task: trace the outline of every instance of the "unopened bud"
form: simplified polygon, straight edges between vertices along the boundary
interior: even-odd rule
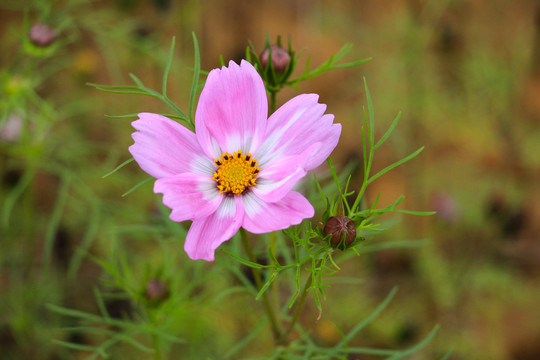
[[[148,281],[146,285],[146,294],[147,298],[151,301],[155,301],[160,302],[166,300],[169,296],[169,290],[166,284],[158,279],[153,279]]]
[[[324,228],[324,233],[331,236],[330,240],[331,244],[334,248],[339,247],[342,251],[347,247],[353,242],[356,237],[356,226],[354,222],[346,216],[338,215],[329,218]]]
[[[261,63],[264,69],[268,66],[268,62],[270,55],[270,50],[271,52],[272,62],[275,72],[279,74],[285,71],[290,61],[290,56],[289,52],[285,49],[277,45],[271,45],[270,48],[265,49],[260,56]]]
[[[0,126],[0,142],[16,142],[21,138],[23,129],[23,120],[18,116],[14,114],[11,114],[6,121],[3,122]]]
[[[54,29],[45,24],[39,23],[33,25],[30,29],[29,34],[29,38],[32,43],[37,46],[41,47],[45,47],[51,44],[55,41],[56,37],[56,33]]]

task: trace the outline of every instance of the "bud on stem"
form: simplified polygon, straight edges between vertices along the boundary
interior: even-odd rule
[[[36,23],[30,28],[29,33],[29,38],[31,42],[35,45],[39,47],[46,47],[53,43],[56,38],[56,34],[54,29],[47,25],[42,23]]]
[[[274,44],[267,48],[261,53],[260,58],[261,64],[265,70],[269,63],[270,56],[271,56],[273,68],[276,74],[282,74],[286,70],[289,63],[291,59],[289,52],[285,49],[279,46]]]
[[[324,233],[331,236],[330,241],[332,247],[337,248],[344,250],[355,240],[356,236],[356,225],[352,220],[345,216],[338,215],[329,218],[324,228]]]

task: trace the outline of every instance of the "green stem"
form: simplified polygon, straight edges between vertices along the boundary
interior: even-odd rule
[[[278,284],[275,280],[271,286],[270,295],[271,293],[273,307],[279,309],[280,307],[280,293]],[[276,233],[274,232],[269,233],[270,239],[270,243],[269,248],[272,253],[275,254],[276,237]],[[281,314],[280,311],[276,311],[275,316],[276,314],[276,320],[278,324],[282,324]]]
[[[281,328],[280,324],[277,320],[273,308],[271,307],[266,291],[262,296],[263,305],[270,321],[273,335],[276,342],[281,338]],[[247,238],[247,234],[245,230],[241,227],[240,231],[242,243],[245,251],[250,261],[256,263],[256,259]],[[260,269],[256,268],[251,268],[252,272],[256,285],[258,291],[262,288],[263,284],[261,276]]]
[[[155,360],[162,360],[163,358],[161,350],[161,345],[160,347],[159,339],[157,335],[153,334],[152,337],[153,346],[155,351],[154,356]]]
[[[310,274],[307,278],[302,289],[300,297],[294,311],[292,320],[291,321],[279,340],[279,344],[284,346],[288,344],[288,340],[289,336],[298,320],[300,314],[306,299],[313,280],[313,274]],[[317,260],[316,268],[320,267],[322,260]]]
[[[276,98],[277,92],[271,91],[270,94],[270,100],[269,115],[273,114],[275,112],[276,108]]]

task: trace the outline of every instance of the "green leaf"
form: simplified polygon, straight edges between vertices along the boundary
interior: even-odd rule
[[[224,253],[246,266],[259,269],[266,268],[268,268],[268,266],[264,265],[262,265],[246,260],[231,253],[223,249],[220,250],[224,252]]]
[[[102,322],[102,318],[98,316],[81,311],[77,310],[70,309],[62,307],[52,304],[46,304],[46,306],[49,310],[62,315],[65,316],[77,318],[86,320],[92,322]]]
[[[212,301],[212,303],[216,304],[220,304],[225,298],[232,294],[241,293],[248,292],[246,293],[251,293],[250,290],[242,286],[237,286],[233,287],[230,287],[218,294],[213,296]]]
[[[99,310],[104,318],[105,322],[107,322],[107,321],[110,317],[102,297],[101,293],[97,287],[94,287],[94,294],[96,298]]]
[[[72,349],[82,351],[92,351],[90,352],[100,351],[100,355],[104,358],[106,358],[109,356],[102,350],[97,348],[97,347],[89,345],[84,345],[76,343],[74,343],[52,339],[51,341],[56,344],[59,345]]]
[[[23,176],[12,190],[5,196],[2,212],[2,227],[7,228],[9,224],[11,213],[20,196],[24,193],[26,189],[31,183],[34,177],[36,170],[33,168],[29,168],[25,170],[25,171]]]
[[[162,87],[162,92],[163,96],[166,96],[167,88],[167,84],[169,71],[172,63],[174,53],[175,41],[175,36],[173,36],[172,38],[168,59],[165,68],[163,76]]]
[[[129,85],[119,85],[121,86],[115,85],[104,85],[92,83],[86,83],[87,86],[91,86],[96,88],[96,89],[104,91],[111,90],[115,90],[119,91],[123,90],[128,91],[134,91],[141,90],[141,88],[137,86]]]
[[[368,183],[370,183],[394,168],[412,159],[418,155],[424,148],[424,146],[423,146],[411,154],[404,158],[386,167],[368,179]]]
[[[352,48],[352,44],[348,43],[346,44],[344,44],[340,50],[330,59],[334,60],[330,63],[336,63],[340,61],[349,53]]]
[[[266,291],[277,277],[279,271],[274,271],[270,277],[270,278],[261,288],[256,297],[256,300],[259,300],[260,298]]]
[[[45,241],[43,255],[43,260],[44,264],[49,265],[51,260],[52,251],[54,244],[56,235],[61,221],[68,195],[71,180],[66,176],[63,180],[60,189],[59,189],[55,205],[49,221],[45,235]]]
[[[370,355],[383,356],[392,355],[398,352],[397,350],[380,349],[370,348],[352,347],[347,349],[347,353],[352,354],[359,354]]]
[[[100,208],[97,203],[90,200],[91,208],[89,218],[89,222],[87,226],[86,230],[78,247],[69,264],[68,271],[68,277],[75,278],[77,272],[81,263],[88,253],[93,241],[96,237],[98,233],[100,224],[101,213]]]
[[[146,92],[136,91],[127,91],[109,90],[100,87],[96,87],[96,89],[104,92],[118,94],[133,95],[137,95],[154,96],[155,98],[155,95],[150,94]]]
[[[142,82],[135,74],[131,73],[129,73],[130,78],[134,81],[139,88],[145,91],[149,90],[145,87]]]
[[[420,342],[414,346],[406,350],[405,350],[386,358],[386,360],[397,360],[405,357],[411,354],[416,352],[425,346],[431,341],[438,331],[440,325],[436,325],[430,333]]]
[[[440,359],[443,360],[448,360],[451,355],[452,354],[454,349],[452,348]]]
[[[189,113],[189,118],[191,123],[194,124],[194,113],[193,115],[195,104],[195,99],[197,92],[198,85],[200,72],[200,58],[199,47],[197,39],[195,33],[192,33],[194,48],[194,71],[193,75],[192,86],[190,94]]]
[[[324,203],[325,207],[326,209],[328,205],[328,200],[326,196],[325,196],[320,184],[315,173],[316,172],[313,172],[313,176],[315,181],[316,187]]]
[[[370,57],[364,59],[352,62],[342,64],[338,64],[333,66],[332,69],[337,69],[354,67],[365,63],[372,60],[372,58]]]
[[[124,197],[128,195],[143,185],[153,180],[155,178],[151,177],[148,177],[148,178],[144,180],[139,183],[123,194],[122,193],[122,197]]]
[[[339,180],[334,166],[332,161],[330,157],[328,157],[327,160],[333,178],[336,185],[336,187],[340,196],[340,201],[342,205],[346,207],[348,211],[346,212],[350,213],[350,209],[346,198],[343,193],[341,185]]]
[[[388,138],[393,131],[394,129],[397,125],[401,116],[401,112],[399,112],[389,128],[380,140],[374,145],[374,149],[376,149],[380,147]]]
[[[248,344],[260,333],[263,328],[264,330],[264,326],[268,321],[268,317],[263,317],[254,328],[250,331],[248,335],[238,342],[224,355],[224,359],[228,359],[242,349]]]
[[[360,331],[367,325],[375,318],[386,308],[393,298],[397,292],[398,288],[394,287],[386,297],[377,307],[372,313],[361,322],[354,327],[347,335],[336,347],[337,348],[342,347],[349,343],[354,337]]]
[[[369,141],[370,147],[374,147],[374,132],[375,134],[374,125],[374,111],[371,97],[370,92],[368,88],[366,79],[364,76],[364,83],[366,95],[368,109],[369,123],[369,127],[368,131],[369,137]]]
[[[108,118],[123,118],[138,117],[138,114],[134,114],[118,115],[109,115],[105,114],[104,116]]]
[[[132,156],[131,158],[125,161],[114,169],[108,173],[102,176],[103,179],[113,174],[126,165],[134,161],[134,158]]]
[[[155,353],[155,350],[144,345],[137,341],[133,338],[126,334],[125,334],[118,332],[112,337],[118,340],[133,346],[135,348],[144,352],[149,353]]]

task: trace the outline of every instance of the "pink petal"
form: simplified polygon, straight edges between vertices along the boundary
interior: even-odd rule
[[[180,173],[193,171],[205,173],[211,175],[215,170],[212,162],[202,151],[194,133],[172,120],[160,115],[149,113],[141,113],[138,120],[131,123],[137,131],[131,135],[135,142],[129,149],[135,160],[144,171],[156,178],[160,178],[175,175]]]
[[[194,220],[188,232],[185,242],[184,248],[189,257],[194,260],[202,259],[208,261],[213,261],[215,250],[219,245],[228,240],[238,231],[243,221],[244,215],[244,208],[240,197],[236,196],[230,197],[228,196],[224,198],[216,212],[206,218],[198,219]]]
[[[288,156],[275,159],[261,170],[258,176],[256,185],[252,188],[254,193],[260,198],[267,202],[275,202],[280,200],[290,191],[297,181],[306,175],[305,164],[310,151],[294,156]]]
[[[242,198],[246,214],[242,226],[248,231],[254,233],[264,233],[284,229],[292,225],[296,225],[306,218],[310,218],[314,216],[314,209],[307,199],[299,193],[291,190],[288,194],[279,201],[274,203],[266,203],[258,197],[252,192],[245,194]]]
[[[300,154],[315,143],[319,143],[318,147],[314,147],[309,155],[305,165],[306,171],[316,168],[326,159],[337,145],[341,131],[341,124],[333,124],[334,116],[330,114],[324,115],[326,105],[318,103],[318,94],[304,94],[295,97],[286,103],[269,117],[266,139],[254,156],[263,167],[274,159],[280,157]]]
[[[172,209],[170,216],[171,220],[179,222],[187,220],[206,218],[215,212],[222,201],[223,195],[220,194],[216,186],[216,182],[207,175],[194,173],[185,173],[174,176],[157,179],[153,188],[155,193],[163,193],[163,203],[168,207]]]
[[[219,158],[222,152],[232,153],[238,150],[254,153],[262,142],[266,130],[267,112],[267,99],[264,85],[262,79],[252,65],[243,60],[240,66],[231,61],[228,67],[212,70],[209,74],[199,100],[195,122],[197,136],[201,146],[210,158]]]

